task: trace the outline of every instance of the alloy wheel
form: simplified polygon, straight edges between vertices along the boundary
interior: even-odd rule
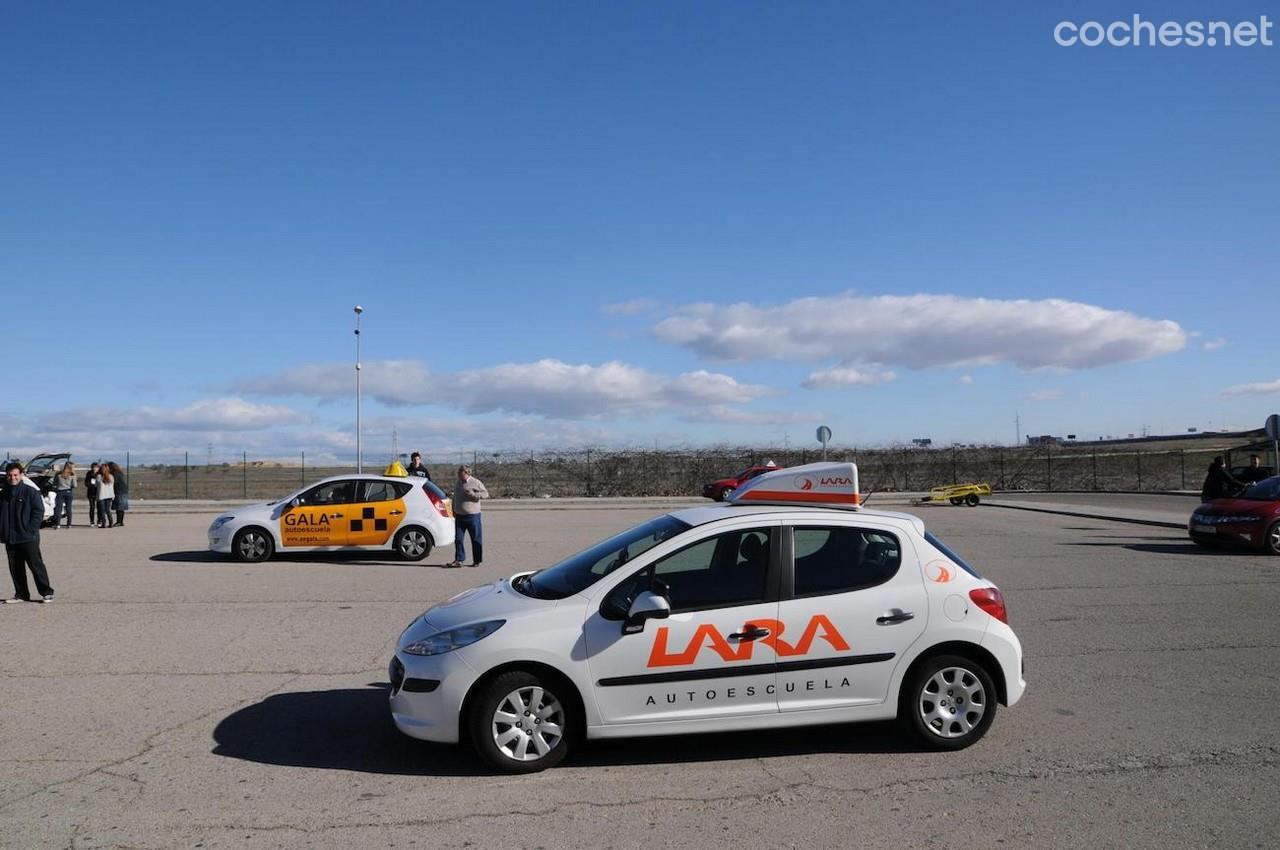
[[[918,710],[925,726],[940,737],[951,739],[961,738],[971,733],[979,726],[987,709],[987,696],[981,680],[971,670],[953,666],[940,669],[926,681],[921,691],[918,703]]]
[[[545,757],[563,740],[565,719],[563,708],[554,695],[539,686],[527,686],[516,689],[500,700],[492,718],[491,731],[495,745],[504,756],[518,762],[532,762]]]

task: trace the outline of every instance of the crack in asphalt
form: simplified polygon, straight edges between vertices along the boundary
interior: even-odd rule
[[[0,813],[24,801],[56,788],[73,784],[96,774],[118,775],[111,770],[149,753],[158,745],[158,741],[164,736],[190,725],[202,722],[215,715],[227,711],[229,707],[224,704],[211,709],[197,716],[157,731],[144,738],[140,749],[130,755],[105,763],[71,777],[49,783],[6,802],[0,803]],[[231,703],[230,709],[259,702],[293,684],[296,678],[279,684],[259,695],[246,700],[241,699]]]
[[[1245,761],[1251,766],[1270,766],[1280,763],[1280,745],[1258,745],[1249,748],[1212,750],[1196,753],[1181,753],[1144,759],[1129,755],[1117,760],[1013,770],[995,768],[961,775],[900,780],[867,787],[837,785],[814,781],[806,769],[800,768],[806,778],[798,781],[783,781],[761,762],[762,771],[779,783],[775,786],[745,795],[731,793],[711,796],[657,796],[614,802],[592,801],[568,801],[549,809],[528,810],[515,809],[499,812],[470,813],[438,818],[414,818],[397,821],[384,820],[306,827],[290,824],[253,825],[245,824],[191,825],[199,830],[259,832],[292,832],[308,835],[336,830],[436,827],[474,821],[506,820],[513,817],[532,818],[558,817],[569,809],[610,811],[659,804],[762,802],[784,791],[812,788],[843,795],[852,793],[870,797],[889,792],[920,787],[936,788],[942,783],[974,784],[983,779],[1012,782],[1041,781],[1068,776],[1111,776],[1221,766],[1236,769]]]

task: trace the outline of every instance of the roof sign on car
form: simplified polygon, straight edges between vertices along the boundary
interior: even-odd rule
[[[844,507],[857,506],[860,502],[857,467],[852,463],[815,463],[797,467],[791,467],[763,474],[743,484],[732,493],[729,501],[734,504],[757,503],[788,504],[824,504]]]

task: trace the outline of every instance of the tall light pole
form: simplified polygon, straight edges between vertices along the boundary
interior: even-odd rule
[[[355,329],[356,351],[356,439],[357,461],[357,473],[362,473],[363,469],[362,458],[361,427],[361,373],[362,369],[360,357],[360,317],[363,311],[363,307],[357,304],[354,308],[356,319]]]

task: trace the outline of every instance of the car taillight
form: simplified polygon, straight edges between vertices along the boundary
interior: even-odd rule
[[[449,506],[436,493],[432,488],[424,485],[423,489],[429,500],[441,516],[446,517],[450,516]]]
[[[1007,624],[1007,611],[1004,598],[1000,590],[994,587],[971,589],[969,596],[976,605],[995,618]]]

